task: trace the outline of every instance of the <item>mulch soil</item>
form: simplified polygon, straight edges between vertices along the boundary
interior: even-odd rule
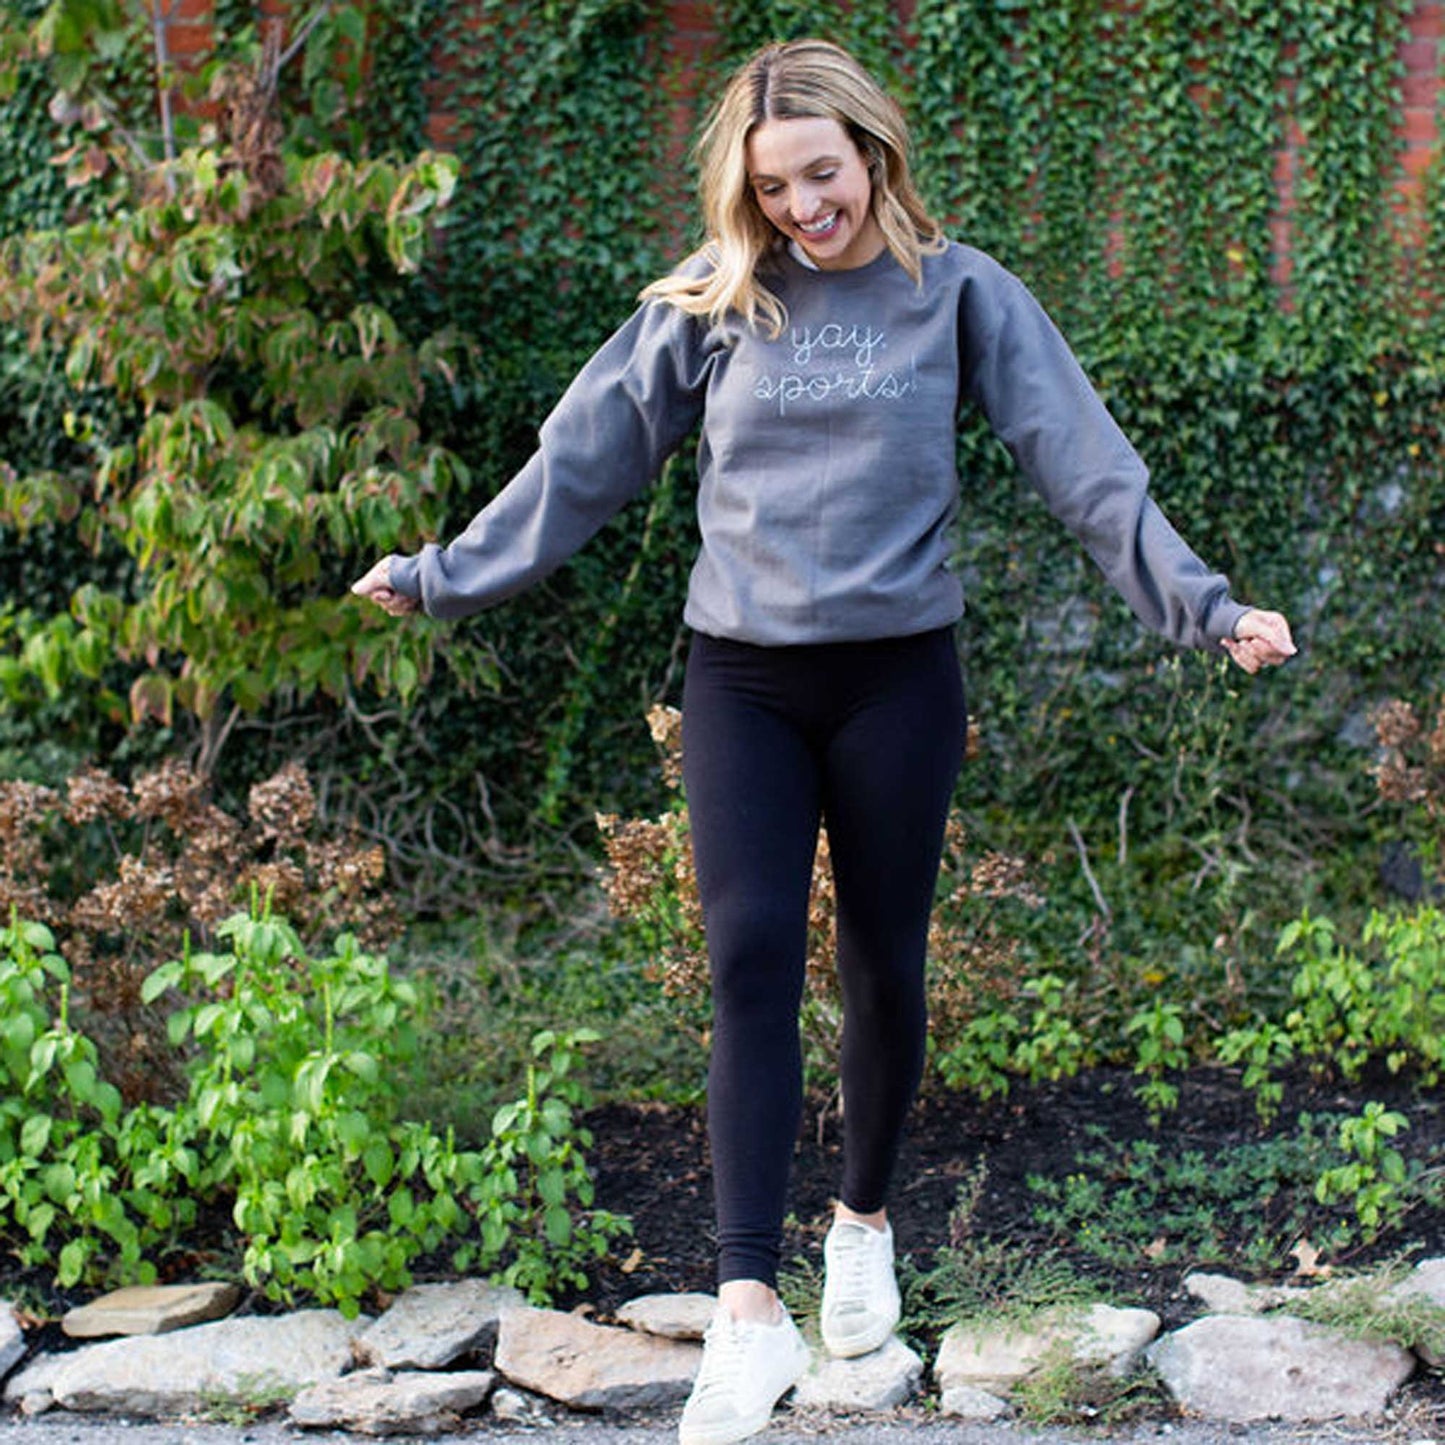
[[[961,1186],[983,1166],[983,1184],[970,1220],[972,1236],[1059,1254],[1117,1303],[1154,1308],[1169,1329],[1196,1317],[1200,1308],[1182,1289],[1183,1276],[1197,1268],[1249,1276],[1226,1261],[1245,1250],[1261,1222],[1248,1215],[1220,1223],[1237,1237],[1225,1240],[1225,1262],[1182,1260],[1166,1238],[1151,1239],[1132,1264],[1105,1266],[1065,1235],[1038,1222],[1040,1196],[1027,1182],[1033,1174],[1062,1179],[1079,1168],[1079,1156],[1099,1146],[1101,1132],[1117,1143],[1150,1139],[1167,1151],[1194,1150],[1214,1162],[1264,1135],[1252,1097],[1240,1087],[1236,1072],[1202,1068],[1183,1077],[1179,1105],[1155,1127],[1134,1094],[1136,1080],[1125,1071],[1098,1070],[1056,1083],[1014,1087],[1006,1098],[984,1102],[959,1094],[940,1093],[920,1100],[901,1158],[889,1207],[899,1251],[925,1270],[948,1241]],[[591,1111],[586,1121],[595,1138],[588,1155],[597,1183],[596,1206],[631,1216],[635,1234],[592,1278],[587,1297],[603,1317],[627,1299],[651,1292],[713,1289],[713,1213],[704,1116],[700,1108],[614,1104]],[[1302,1075],[1292,1080],[1270,1135],[1291,1131],[1299,1114],[1358,1114],[1365,1100],[1379,1100],[1407,1115],[1410,1127],[1395,1140],[1407,1157],[1438,1165],[1445,1160],[1445,1090],[1421,1091],[1383,1073],[1342,1089]],[[795,1156],[784,1260],[801,1258],[821,1269],[821,1247],[841,1169],[841,1126],[835,1115],[813,1109],[807,1115]],[[1396,1230],[1323,1263],[1354,1271],[1389,1259],[1445,1254],[1445,1211],[1416,1208]],[[1287,1267],[1274,1282],[1289,1282]]]

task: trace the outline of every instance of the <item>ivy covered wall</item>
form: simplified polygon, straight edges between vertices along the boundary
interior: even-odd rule
[[[430,426],[473,467],[449,524],[460,525],[526,458],[538,424],[580,363],[628,312],[638,289],[696,241],[687,141],[704,103],[736,60],[768,39],[818,32],[846,43],[894,85],[912,117],[922,184],[954,234],[996,254],[1043,296],[1153,470],[1155,494],[1200,552],[1230,572],[1240,595],[1289,612],[1304,648],[1294,665],[1251,683],[1204,656],[1175,657],[1141,631],[1019,482],[1001,448],[974,425],[959,440],[966,496],[957,557],[971,600],[961,634],[980,755],[960,794],[977,833],[1056,861],[1058,890],[1090,908],[1079,852],[1143,935],[1232,958],[1276,898],[1291,909],[1319,894],[1369,894],[1382,835],[1406,825],[1371,811],[1368,709],[1392,693],[1428,702],[1441,688],[1441,343],[1445,335],[1438,73],[1445,4],[1387,0],[912,0],[533,0],[379,0],[366,5],[368,85],[349,126],[357,147],[411,153],[430,142],[456,151],[463,170],[436,264],[406,295],[418,331],[448,320],[467,338],[469,362],[430,404]],[[458,693],[444,671],[406,714],[380,713],[381,701],[238,734],[229,765],[244,768],[255,750],[301,747],[334,771],[329,794],[388,835],[411,865],[444,852],[482,874],[526,873],[589,844],[592,808],[647,808],[659,796],[643,716],[649,701],[676,696],[684,640],[677,625],[693,543],[691,462],[680,456],[660,484],[541,589],[463,626],[496,655],[500,686],[476,698]],[[0,167],[38,176],[36,106],[15,101],[0,117]],[[212,16],[219,38],[255,16],[246,0],[219,0]],[[5,195],[0,227],[23,227],[37,205]]]

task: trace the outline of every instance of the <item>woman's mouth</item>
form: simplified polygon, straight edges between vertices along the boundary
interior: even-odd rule
[[[804,237],[810,240],[824,240],[836,230],[842,213],[836,210],[812,222],[797,222],[798,229]]]

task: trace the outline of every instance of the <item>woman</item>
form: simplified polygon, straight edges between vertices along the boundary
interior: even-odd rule
[[[708,1115],[718,1217],[719,1305],[679,1431],[683,1445],[723,1445],[758,1431],[806,1365],[807,1351],[775,1292],[788,1172],[802,1107],[798,1024],[811,867],[820,822],[826,823],[836,884],[843,1035],[844,1175],[826,1251],[821,1335],[831,1354],[852,1357],[882,1346],[899,1319],[886,1191],[925,1055],[924,949],[946,815],[963,753],[965,712],[953,631],[964,601],[948,562],[958,501],[955,431],[960,408],[978,406],[1031,482],[1148,626],[1181,645],[1224,650],[1249,673],[1295,652],[1286,619],[1232,600],[1226,578],[1204,567],[1147,496],[1147,471],[1092,390],[1064,341],[1023,285],[985,254],[945,239],[913,188],[902,112],[844,50],[805,39],[760,50],[732,78],[703,135],[701,197],[709,241],[675,273],[648,286],[638,311],[589,361],[542,427],[536,455],[452,544],[378,562],[353,588],[388,610],[455,618],[504,599],[547,575],[649,481],[700,421],[698,509],[702,540],[683,616],[693,632],[683,696],[684,778],[715,993]]]

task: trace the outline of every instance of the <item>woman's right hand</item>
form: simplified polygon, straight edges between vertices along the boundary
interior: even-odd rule
[[[376,603],[392,616],[400,616],[418,613],[421,609],[421,601],[398,592],[391,585],[391,563],[394,556],[388,555],[377,562],[350,587],[352,593]]]

